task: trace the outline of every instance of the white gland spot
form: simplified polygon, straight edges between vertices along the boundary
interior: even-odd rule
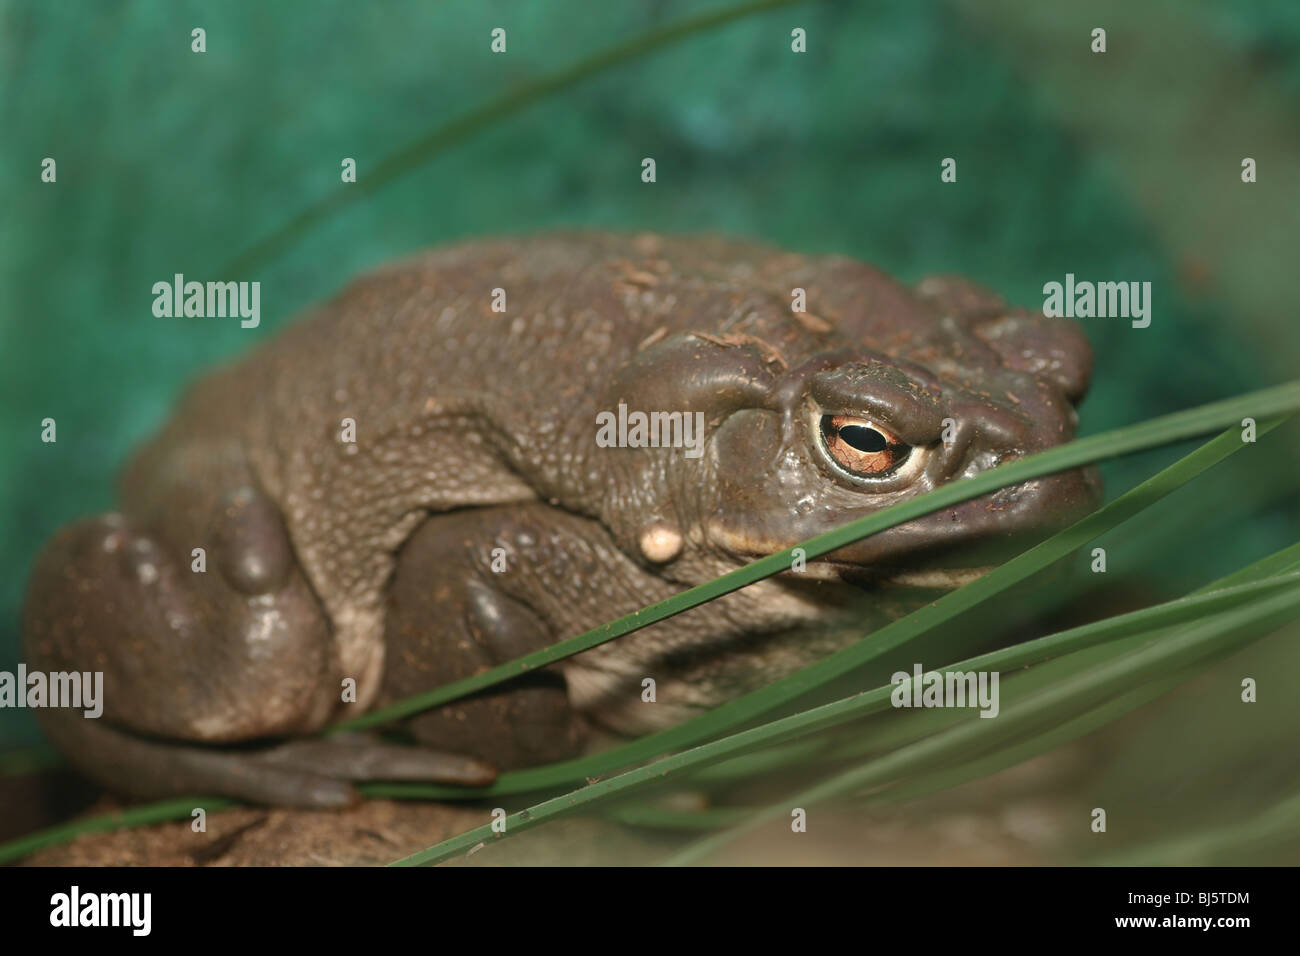
[[[680,554],[683,546],[683,537],[677,529],[669,525],[661,523],[652,523],[642,530],[639,541],[640,549],[647,560],[653,563],[660,564],[673,560]]]

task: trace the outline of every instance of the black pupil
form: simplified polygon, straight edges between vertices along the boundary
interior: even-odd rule
[[[847,444],[857,450],[866,453],[883,452],[888,446],[886,438],[877,430],[861,425],[846,425],[839,428],[839,436]]]

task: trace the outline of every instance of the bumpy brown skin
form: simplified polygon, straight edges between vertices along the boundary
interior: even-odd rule
[[[806,664],[831,649],[813,626],[861,602],[863,580],[969,561],[961,549],[1059,526],[1096,502],[1096,478],[1077,471],[1005,490],[879,534],[830,556],[835,563],[770,580],[586,654],[502,692],[420,716],[410,727],[427,750],[349,736],[238,749],[215,745],[300,736],[372,705],[436,685],[547,644],[944,482],[1070,439],[1092,361],[1086,340],[1074,325],[1008,309],[996,296],[958,279],[930,278],[913,290],[849,258],[807,258],[740,241],[583,233],[455,244],[373,273],[262,348],[195,385],[165,429],[128,466],[120,512],[66,527],[42,553],[31,582],[24,627],[29,668],[105,672],[105,715],[95,722],[68,711],[43,711],[47,731],[76,764],[113,786],[142,794],[211,791],[259,801],[327,805],[352,799],[350,780],[395,777],[477,783],[503,768],[566,756],[580,746],[586,719],[629,733],[662,726]],[[861,482],[833,468],[816,437],[820,414],[866,416],[912,445],[912,465],[890,479]],[[679,448],[598,448],[595,416],[624,403],[632,410],[705,413],[705,454],[691,459]],[[901,607],[882,589],[872,596],[873,613],[888,617]],[[641,702],[642,678],[657,679],[657,704]],[[357,702],[339,702],[343,679],[356,680]],[[791,311],[793,289],[806,289],[807,313]],[[193,548],[206,549],[207,572],[191,571]],[[506,312],[492,311],[495,288],[507,294]],[[355,443],[341,440],[346,418],[355,422]],[[944,419],[955,421],[953,441],[941,441]]]

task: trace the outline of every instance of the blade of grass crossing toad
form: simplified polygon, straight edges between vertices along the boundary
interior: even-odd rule
[[[990,672],[1009,673],[1106,644],[1108,655],[1123,653],[1154,636],[1238,606],[1282,588],[1300,585],[1300,570],[1223,589],[1216,584],[1180,599],[1084,625],[934,669],[935,671]],[[843,760],[907,744],[937,731],[959,718],[952,710],[935,709],[909,715],[907,722],[892,722],[886,726],[872,726],[870,722],[853,729],[852,743],[828,752],[823,744],[818,755],[809,747],[807,755],[832,760]],[[704,782],[732,778],[723,763],[694,774],[691,779]],[[764,751],[742,758],[751,761],[768,755]],[[785,760],[799,752],[787,747]],[[883,707],[863,714],[885,711]],[[773,760],[771,769],[781,764]]]
[[[979,671],[988,670],[1008,671],[1029,666],[1091,644],[1115,640],[1137,632],[1139,626],[1162,629],[1230,607],[1296,581],[1300,566],[1300,542],[1195,590],[1183,599],[1058,633],[1039,640],[950,665],[939,670]],[[1187,678],[1181,671],[1168,678],[1144,685],[1083,715],[1015,746],[985,757],[916,776],[875,795],[870,799],[897,802],[953,787],[1007,769],[1078,738],[1151,701]],[[826,735],[720,762],[690,776],[695,784],[729,781],[813,761],[843,760],[884,746],[886,741],[872,737],[864,748],[860,733],[854,732],[852,745],[828,752]]]
[[[884,783],[901,776],[989,750],[997,742],[1035,731],[1035,725],[1073,719],[1101,702],[1132,689],[1145,680],[1158,680],[1179,669],[1190,673],[1195,663],[1246,645],[1300,614],[1300,588],[1292,587],[1247,606],[1229,611],[1122,656],[1055,681],[1053,686],[1005,706],[997,720],[971,720],[838,775],[754,815],[744,824],[693,844],[667,861],[674,866],[697,861],[765,822],[784,816],[790,806],[807,806]]]
[[[1216,582],[1182,598],[1077,627],[934,669],[938,671],[1013,671],[1103,644],[1110,644],[1130,637],[1145,638],[1157,631],[1179,626],[1240,605],[1281,588],[1300,584],[1300,570],[1296,570],[1226,588]],[[868,727],[855,729],[853,745],[827,752],[827,746],[810,741],[801,747],[787,746],[781,754],[755,753],[743,759],[752,773],[765,764],[762,758],[769,757],[767,769],[772,769],[799,756],[844,759],[907,742],[928,732],[912,721],[907,729],[878,730]],[[702,782],[731,779],[736,776],[727,765],[721,764],[696,773],[691,779]]]
[[[667,757],[511,814],[506,819],[506,834],[516,834],[648,784],[658,784],[728,756],[856,719],[867,710],[887,706],[893,687],[883,687],[821,706]],[[1269,627],[1300,609],[1300,587],[1294,586],[1245,608],[1226,611],[1208,623],[1184,632],[1155,648],[1163,657],[1152,658],[1150,645],[1126,657],[1148,656],[1138,663],[1147,671],[1164,664],[1171,650],[1204,644],[1207,635],[1216,637],[1239,629],[1245,623]],[[1051,714],[1044,701],[1057,710],[1069,705],[1078,710],[1083,692],[1093,693],[1113,680],[1114,661],[1069,679],[1066,695],[1039,692],[1006,711],[997,728],[998,736],[1023,733],[1023,724]],[[406,866],[433,865],[470,850],[479,844],[503,838],[491,825],[483,825],[398,861],[393,865]],[[970,722],[867,764],[885,783],[890,778],[877,767],[899,762],[897,756],[934,758],[937,744],[943,757],[970,744]],[[777,817],[791,805],[809,804],[872,782],[860,768],[800,794],[801,804],[781,804],[776,810]],[[755,814],[750,823],[701,842],[706,852],[730,834],[739,834],[775,815],[771,808]],[[1014,722],[1004,721],[1007,713],[1015,713]]]

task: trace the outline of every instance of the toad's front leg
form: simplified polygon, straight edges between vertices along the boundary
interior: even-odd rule
[[[385,673],[379,706],[476,674],[570,636],[537,597],[547,586],[546,577],[566,576],[587,586],[605,576],[601,567],[586,565],[594,555],[583,535],[590,523],[537,503],[461,511],[429,518],[403,546],[387,596],[385,615]],[[543,669],[411,718],[408,728],[424,746],[481,758],[501,770],[530,766],[568,758],[579,752],[587,735],[587,725],[571,706],[564,678],[557,670]]]

